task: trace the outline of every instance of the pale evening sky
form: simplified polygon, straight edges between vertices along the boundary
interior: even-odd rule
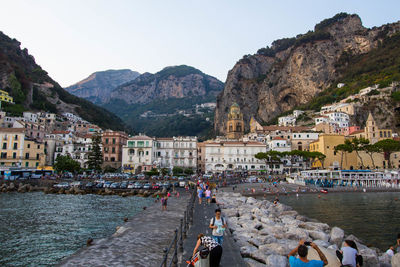
[[[254,53],[260,48],[270,44],[275,39],[294,36],[312,30],[315,24],[340,12],[357,13],[367,28],[400,20],[400,1],[350,0],[313,0],[292,1],[230,0],[145,0],[139,1],[127,0],[1,0],[0,31],[20,41],[22,48],[27,48],[42,68],[49,72],[50,76],[64,86],[70,85],[86,77],[93,72],[101,70],[127,68],[141,72],[156,72],[167,66],[184,64],[193,66],[224,81],[228,72],[243,55]]]

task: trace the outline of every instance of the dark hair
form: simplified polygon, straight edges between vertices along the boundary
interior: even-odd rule
[[[217,208],[215,211],[215,213],[220,212],[221,212],[221,209]]]
[[[204,236],[204,234],[200,233],[199,235],[198,233],[197,240],[198,240]]]
[[[357,246],[355,242],[351,240],[345,240],[345,243],[354,249],[358,251],[358,250]]]
[[[300,245],[298,248],[298,255],[301,257],[306,257],[308,253],[308,249],[307,246],[304,245]]]

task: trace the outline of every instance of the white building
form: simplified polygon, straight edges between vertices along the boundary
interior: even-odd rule
[[[273,140],[268,141],[268,150],[276,151],[281,152],[287,152],[291,151],[291,147],[290,143],[286,139],[279,137],[275,137],[271,139]]]
[[[297,118],[302,114],[305,112],[301,110],[295,110],[293,111],[293,115],[296,119]]]
[[[147,136],[139,134],[139,135],[132,137],[128,138],[127,144],[122,147],[122,167],[125,172],[139,173],[145,171],[150,171],[154,167],[156,167],[156,156],[155,158],[156,144],[155,139]]]
[[[161,168],[167,168],[171,170],[175,167],[180,167],[185,169],[189,168],[195,171],[197,166],[197,137],[192,137],[187,137],[158,138],[156,140],[157,144],[155,153],[156,161],[157,166]]]
[[[38,123],[38,115],[37,113],[29,112],[23,112],[23,120],[27,122]]]
[[[318,140],[319,134],[320,133],[312,132],[295,132],[297,133],[292,133],[291,144],[291,149],[294,150],[303,150],[308,151],[309,149],[309,144],[314,141],[317,140]]]
[[[279,117],[278,120],[279,126],[295,126],[296,122],[296,117],[295,117],[291,115],[287,116]]]
[[[259,142],[224,141],[212,141],[204,143],[205,173],[220,173],[224,171],[229,171],[233,172],[238,171],[257,171],[266,169],[265,162],[254,157],[258,152],[266,152],[266,144]]]
[[[69,156],[73,159],[79,162],[81,167],[83,168],[87,168],[88,166],[87,162],[89,153],[92,149],[92,139],[90,135],[84,135],[86,136],[77,137],[73,138],[73,142],[65,142],[63,143],[59,142],[60,146],[56,144],[55,151],[55,157],[54,155],[55,160],[56,160],[58,156],[62,155],[63,156]]]
[[[331,113],[327,113],[327,115],[329,118],[329,122],[335,123],[339,125],[337,126],[340,128],[348,127],[349,125],[349,119],[350,121],[349,115],[343,112],[329,112]]]

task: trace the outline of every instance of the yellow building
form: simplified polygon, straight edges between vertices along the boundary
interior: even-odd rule
[[[326,157],[323,163],[319,161],[314,162],[313,167],[320,168],[324,167],[325,168],[338,168],[342,167],[342,169],[346,169],[357,168],[357,156],[355,152],[349,153],[343,153],[339,152],[335,152],[335,146],[339,145],[344,143],[347,137],[342,135],[328,134],[323,134],[319,136],[318,140],[310,143],[310,152],[320,152],[326,156]]]
[[[10,167],[13,166],[17,167],[22,165],[22,160],[24,148],[24,129],[18,128],[0,128],[0,166]]]
[[[263,127],[253,118],[255,117],[251,117],[249,125],[250,125],[250,132],[252,133],[256,133],[258,131],[262,131],[263,129]]]
[[[369,140],[371,144],[373,144],[381,140],[386,139],[392,139],[392,130],[388,129],[379,129],[371,113],[370,112],[368,118],[366,122],[366,126],[364,130],[364,137]]]
[[[239,105],[235,103],[230,107],[230,111],[228,115],[227,130],[227,135],[226,133],[227,138],[232,139],[239,139],[243,136],[244,132],[244,125],[243,114],[241,113]]]
[[[27,140],[27,138],[24,142],[24,148],[22,162],[22,167],[31,168],[43,167],[45,164],[45,152],[44,150],[45,148],[44,144],[36,142],[32,140]]]

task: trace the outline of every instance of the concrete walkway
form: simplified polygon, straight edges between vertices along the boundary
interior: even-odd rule
[[[197,198],[194,210],[194,222],[189,231],[187,238],[184,242],[184,250],[182,262],[181,266],[185,267],[188,265],[184,262],[190,258],[191,258],[197,239],[197,235],[200,233],[211,236],[213,230],[209,228],[209,224],[211,219],[214,215],[216,207],[216,204],[212,204],[208,205],[203,203],[202,206],[198,204]],[[238,247],[230,234],[226,231],[224,238],[223,247],[223,252],[220,267],[230,267],[241,266],[239,267],[247,266],[242,257],[241,256],[240,251]]]
[[[191,194],[182,191],[180,198],[172,197],[168,199],[168,211],[161,211],[161,204],[157,203],[136,216],[123,225],[113,236],[99,240],[95,240],[95,244],[89,247],[84,247],[71,256],[63,260],[58,266],[125,266],[133,266],[137,267],[142,266],[159,266],[163,258],[163,248],[167,247],[173,238],[174,231],[180,224],[180,219],[182,218]]]

